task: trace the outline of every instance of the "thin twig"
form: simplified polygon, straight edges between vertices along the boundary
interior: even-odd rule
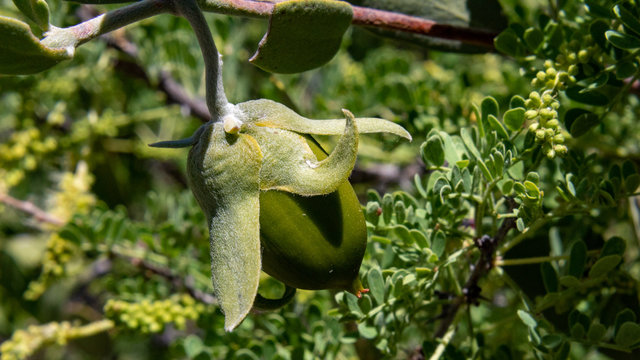
[[[515,227],[516,222],[514,218],[506,218],[503,222],[493,238],[486,235],[475,240],[476,245],[480,251],[480,256],[464,286],[462,296],[456,297],[451,304],[443,309],[442,319],[435,334],[436,337],[443,337],[447,332],[463,303],[471,304],[476,303],[480,296],[480,289],[478,285],[479,280],[491,270],[494,266],[493,262],[495,251],[510,230]]]
[[[49,223],[58,226],[64,225],[64,221],[63,221],[41,209],[34,204],[30,202],[17,199],[7,194],[0,193],[0,202],[26,213],[30,215],[35,219],[40,222]]]

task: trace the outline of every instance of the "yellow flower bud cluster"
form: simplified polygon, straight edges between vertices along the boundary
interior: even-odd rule
[[[207,310],[206,306],[202,303],[198,303],[190,296],[186,294],[175,294],[167,299],[152,301],[146,299],[138,302],[130,302],[119,300],[109,300],[104,307],[106,316],[123,325],[131,329],[140,331],[143,333],[157,333],[163,330],[166,325],[170,323],[174,323],[177,329],[185,329],[187,320],[197,320],[201,314]]]
[[[21,131],[14,132],[7,141],[0,142],[0,191],[4,192],[20,183],[24,178],[27,172],[35,169],[44,154],[51,152],[57,149],[58,143],[54,136],[43,137],[39,129],[31,127]]]
[[[568,150],[564,143],[565,139],[558,119],[558,114],[557,110],[560,105],[559,101],[553,96],[553,90],[546,90],[541,94],[535,91],[531,92],[525,103],[527,110],[525,113],[525,118],[531,122],[528,129],[530,132],[534,133],[536,142],[542,144],[543,151],[548,158],[552,159],[557,155],[564,156]]]
[[[77,250],[76,246],[70,242],[62,238],[57,233],[53,233],[50,237],[47,243],[47,247],[42,262],[42,271],[38,279],[31,282],[23,295],[26,300],[36,300],[44,293],[54,280],[63,277],[67,271],[67,264],[74,256]]]
[[[545,71],[541,70],[537,72],[531,83],[533,87],[541,89],[541,91],[548,90],[564,90],[569,86],[575,84],[576,80],[575,76],[578,72],[578,67],[574,64],[564,67],[556,65],[550,60],[546,60],[544,63]]]
[[[29,326],[25,329],[18,330],[13,333],[12,337],[0,345],[0,360],[19,360],[26,359],[39,350],[44,345],[50,344],[65,345],[68,341],[72,339],[91,336],[96,334],[113,328],[113,322],[109,320],[101,320],[84,325],[75,325],[67,321],[59,322],[54,322],[41,325],[33,325]]]
[[[53,194],[49,200],[48,213],[65,222],[69,221],[73,215],[77,213],[87,213],[94,204],[96,200],[94,195],[90,192],[90,188],[94,180],[93,176],[90,172],[86,162],[80,161],[76,167],[75,172],[66,172],[62,175],[58,184],[59,190]]]

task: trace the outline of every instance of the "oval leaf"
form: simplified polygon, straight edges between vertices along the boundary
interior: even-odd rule
[[[601,258],[592,266],[589,272],[589,277],[598,277],[606,274],[613,269],[619,264],[622,259],[620,255],[609,255]]]
[[[73,53],[65,49],[51,48],[44,46],[31,32],[30,28],[27,24],[16,19],[0,16],[0,54],[0,74],[8,74],[12,75],[31,74],[45,70],[55,65],[60,62],[71,58]]]
[[[632,50],[640,48],[640,41],[637,37],[622,33],[613,30],[609,30],[605,32],[605,36],[608,41],[616,47],[621,49],[628,50]]]
[[[275,4],[270,20],[269,29],[261,41],[257,51],[249,61],[264,70],[275,73],[296,73],[306,71],[320,66],[331,60],[338,50],[344,33],[351,23],[353,12],[349,4],[341,1],[327,0],[291,0]]]

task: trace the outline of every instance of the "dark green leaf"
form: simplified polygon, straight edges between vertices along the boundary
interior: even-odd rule
[[[622,22],[629,30],[631,30],[640,36],[640,20],[628,10],[619,4],[613,7],[613,12]]]
[[[345,2],[337,1],[307,0],[297,0],[276,3],[270,18],[269,29],[261,41],[257,50],[250,60],[251,63],[267,71],[277,73],[296,73],[306,71],[323,65],[333,58],[340,46],[343,34],[350,26],[353,14],[351,6]]]
[[[595,322],[591,324],[587,333],[587,337],[590,341],[594,342],[598,342],[602,339],[606,332],[606,327],[599,323]]]
[[[550,334],[542,337],[542,344],[547,347],[552,349],[555,348],[561,344],[564,340],[565,339],[561,336],[556,334]]]
[[[632,50],[640,48],[640,39],[630,35],[622,33],[612,30],[608,30],[605,32],[605,36],[608,41],[616,47],[625,50]]]
[[[569,262],[567,268],[567,275],[573,276],[577,278],[581,278],[583,273],[587,258],[587,247],[584,241],[580,240],[573,243],[571,247],[570,252]]]
[[[47,69],[64,60],[70,59],[73,56],[65,49],[57,49],[49,48],[41,44],[39,40],[32,34],[28,25],[18,20],[2,16],[0,16],[0,54],[0,74],[9,74],[13,75],[24,74],[33,74]]]
[[[483,124],[487,124],[489,115],[493,115],[494,117],[498,117],[499,107],[498,102],[494,97],[488,96],[483,99],[481,103],[481,117]]]
[[[634,175],[638,173],[635,165],[632,161],[628,160],[625,160],[622,166],[622,172],[623,176],[625,179],[632,175]]]
[[[634,61],[621,61],[616,64],[616,77],[619,81],[620,80],[626,79],[632,76],[636,73],[638,69]]]
[[[537,49],[544,40],[544,35],[540,29],[531,27],[525,30],[524,35],[524,39],[529,49],[533,51]]]
[[[640,341],[640,325],[633,322],[626,322],[621,325],[616,334],[615,339],[615,343],[621,346],[626,347],[631,347],[635,345]]]
[[[623,256],[626,246],[625,241],[621,238],[616,236],[609,239],[605,243],[600,254],[600,258],[602,258],[611,255],[618,255]]]
[[[394,209],[394,207],[393,196],[388,193],[383,196],[382,203],[382,211],[383,219],[385,224],[390,224]]]
[[[525,108],[525,99],[518,95],[515,95],[511,98],[510,103],[510,108],[512,109],[519,108]]]
[[[497,36],[494,40],[494,45],[497,50],[505,54],[515,57],[522,57],[526,55],[526,49],[515,32],[510,28],[504,31]]]
[[[592,128],[599,124],[599,117],[595,114],[589,111],[579,108],[569,109],[565,115],[565,125],[569,130],[573,137],[578,137],[584,134]]]
[[[638,174],[634,174],[632,175],[631,175],[625,179],[625,189],[627,193],[634,193],[640,184],[640,175]]]
[[[550,263],[546,262],[541,264],[541,271],[544,285],[547,292],[554,292],[558,291],[558,275],[554,267]]]
[[[593,277],[592,278],[605,275],[612,270],[620,263],[621,259],[621,255],[609,255],[600,258],[591,268],[589,272],[589,277]]]
[[[631,309],[627,308],[617,313],[615,320],[614,330],[614,334],[617,334],[620,328],[624,323],[629,322],[635,323],[636,319],[636,315],[635,314]]]
[[[610,99],[599,91],[581,92],[584,88],[580,86],[573,86],[568,88],[564,93],[571,99],[578,102],[590,105],[602,106],[608,104]]]
[[[599,19],[594,21],[590,25],[589,30],[592,37],[597,44],[602,48],[607,48],[607,41],[605,36],[605,32],[610,29],[609,25],[604,21]]]

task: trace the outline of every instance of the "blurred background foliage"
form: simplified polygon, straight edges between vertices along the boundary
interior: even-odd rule
[[[490,114],[501,120],[506,111],[524,107],[533,90],[545,91],[531,81],[554,54],[528,49],[512,53],[459,54],[433,51],[409,42],[380,37],[359,27],[348,30],[336,58],[323,67],[297,75],[268,74],[247,62],[266,30],[267,21],[206,14],[224,63],[224,80],[228,98],[234,103],[261,98],[276,100],[313,119],[336,118],[343,107],[360,116],[383,117],[405,126],[415,138],[410,145],[386,136],[361,136],[360,154],[352,180],[365,207],[370,238],[361,274],[371,293],[360,300],[347,293],[299,291],[293,302],[279,311],[251,314],[232,334],[223,332],[223,318],[212,296],[206,222],[185,182],[186,150],[147,148],[148,142],[189,137],[201,122],[184,104],[176,103],[162,90],[169,78],[180,84],[191,99],[204,98],[203,61],[188,22],[168,14],[149,19],[82,46],[74,58],[38,75],[0,77],[0,193],[34,204],[51,218],[30,217],[6,204],[0,204],[0,336],[2,360],[30,356],[48,359],[119,358],[278,359],[424,358],[439,350],[445,358],[619,358],[638,345],[638,223],[640,219],[632,185],[640,157],[637,96],[623,93],[593,130],[572,138],[565,130],[571,152],[566,158],[545,159],[536,148],[518,129],[480,133],[477,124]],[[486,233],[496,237],[503,218],[521,221],[512,233],[513,250],[499,254],[503,265],[484,279],[478,306],[467,305],[455,319],[457,332],[443,332],[446,348],[434,339],[437,327],[479,256],[473,245]],[[608,1],[502,1],[511,24],[540,24],[547,13],[564,26],[577,29],[595,17],[583,5],[610,6]],[[62,1],[49,1],[52,25],[70,26],[91,15],[95,8]],[[568,196],[583,178],[593,191],[617,186],[604,201]],[[260,292],[276,297],[283,285],[265,276]],[[520,266],[507,266],[509,260],[536,255],[554,259]],[[555,93],[561,118],[576,102],[563,94]],[[620,257],[616,263],[596,274],[593,265],[606,255]],[[0,0],[0,15],[21,17],[11,1]],[[510,169],[520,150],[525,167]],[[549,222],[543,215],[571,208]],[[488,95],[497,101],[495,111],[485,107]],[[493,160],[484,179],[479,166]],[[486,204],[486,217],[478,214],[477,203]],[[448,138],[468,128],[470,136]],[[332,138],[318,139],[330,149]],[[459,150],[446,148],[452,140]],[[463,162],[454,166],[451,155]],[[638,67],[636,50],[631,57]],[[117,6],[95,7],[103,11]]]

